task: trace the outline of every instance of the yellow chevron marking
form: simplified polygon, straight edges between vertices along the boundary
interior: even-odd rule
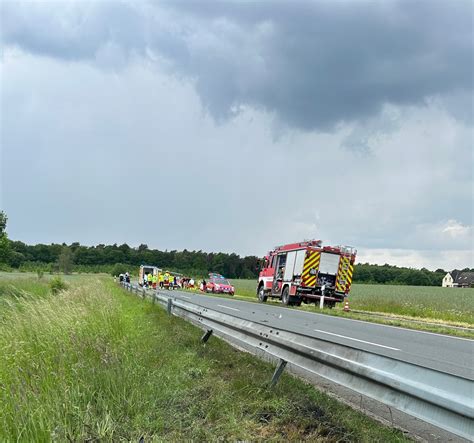
[[[347,283],[350,283],[350,267],[351,269],[350,259],[347,257],[341,257],[341,260],[336,281],[336,290],[341,292],[345,290]]]
[[[352,264],[350,264],[348,275],[348,282],[350,283],[352,282],[353,272],[353,268],[354,268]]]
[[[305,264],[304,263],[303,274],[302,272],[303,277],[309,275],[311,269],[314,268],[318,268],[319,266],[319,262],[320,254],[316,253],[312,255],[317,255],[314,257],[312,256],[308,259],[307,260]]]
[[[336,283],[336,289],[340,291],[345,291],[348,285],[349,289],[352,281],[354,266],[350,261],[350,257],[343,257],[341,260],[341,264]]]
[[[302,279],[306,286],[315,286],[317,281],[317,276],[310,274],[311,269],[319,270],[320,257],[321,255],[319,251],[312,251],[306,258],[303,268]]]
[[[313,254],[313,255],[309,257],[306,261],[305,265],[304,266],[305,269],[312,267],[313,264],[317,262],[319,258],[319,254]]]

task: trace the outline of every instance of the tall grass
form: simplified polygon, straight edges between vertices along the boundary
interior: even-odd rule
[[[356,284],[351,291],[350,298],[352,308],[356,309],[395,314],[432,319],[436,319],[474,324],[474,289],[410,286],[384,285],[368,285]]]
[[[0,329],[0,441],[137,441],[143,436],[146,441],[177,440],[247,440],[270,439],[274,440],[309,439],[316,441],[406,441],[400,432],[382,427],[365,416],[316,391],[311,387],[285,374],[274,391],[266,388],[274,368],[246,354],[239,352],[214,337],[204,347],[199,340],[201,331],[178,318],[168,317],[162,309],[132,296],[113,285],[99,279],[82,283],[56,295],[26,297],[8,305]]]

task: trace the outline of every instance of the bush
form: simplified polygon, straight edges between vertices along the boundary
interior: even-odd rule
[[[5,272],[11,272],[12,270],[12,268],[8,265],[4,263],[0,263],[0,271]]]
[[[62,277],[57,276],[52,279],[49,284],[51,290],[53,294],[56,294],[60,292],[68,289],[68,285],[60,278]]]
[[[125,274],[127,271],[127,265],[119,263],[116,263],[112,269],[111,271],[111,275],[113,276],[117,276],[121,274]]]

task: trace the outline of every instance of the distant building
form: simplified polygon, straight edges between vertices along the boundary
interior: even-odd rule
[[[474,287],[474,272],[466,271],[458,274],[454,282],[454,285],[458,287],[465,288]]]
[[[442,287],[453,287],[454,281],[453,277],[452,277],[451,273],[448,272],[444,277],[442,281]]]
[[[456,287],[465,288],[474,287],[474,272],[468,271],[463,271],[456,270],[447,273],[444,277],[442,281],[442,287]]]

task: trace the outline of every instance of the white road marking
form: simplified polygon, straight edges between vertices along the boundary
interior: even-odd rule
[[[377,326],[381,327],[397,329],[398,330],[402,330],[415,333],[433,335],[442,337],[448,339],[454,339],[468,341],[473,342],[473,339],[454,336],[452,336],[445,334],[431,332],[413,329],[407,328],[400,326],[396,326],[379,323],[372,322],[368,320],[360,320],[348,318],[340,317],[331,317],[351,322],[357,322],[366,324],[370,324],[372,326]],[[325,317],[329,317],[328,315],[316,313],[313,313],[305,311],[297,311],[300,312],[306,312],[307,314],[320,316],[325,315]],[[440,327],[444,325],[440,323]],[[285,309],[291,309],[290,307]],[[390,320],[390,318],[387,319]]]
[[[234,308],[223,305],[217,305],[217,306],[228,309],[235,311],[241,311],[238,309]]]
[[[187,299],[191,299],[191,297],[182,295],[181,297]]]
[[[288,308],[281,306],[268,306],[272,309],[286,309],[294,313],[299,313],[304,315],[317,316],[323,316],[329,319],[329,318],[346,321],[347,322],[354,322],[363,323],[367,325],[384,328],[391,328],[407,332],[432,335],[442,337],[447,339],[467,341],[473,343],[474,340],[469,338],[459,337],[445,334],[419,330],[407,328],[402,326],[396,326],[379,323],[372,322],[368,320],[360,320],[348,318],[340,317],[332,317],[329,315],[322,314],[315,312],[311,312],[300,310],[296,310],[292,308]],[[246,301],[242,300],[236,300],[232,303],[240,304],[239,303],[256,305],[257,302]],[[205,297],[205,294],[196,294],[199,298],[200,296]],[[215,296],[206,295],[209,297],[216,298]]]
[[[400,349],[388,346],[375,343],[350,337],[338,334],[325,331],[317,329],[314,329],[315,332],[319,332],[325,334],[331,335],[346,339],[364,343],[371,345],[389,349],[397,351],[400,351]]]

